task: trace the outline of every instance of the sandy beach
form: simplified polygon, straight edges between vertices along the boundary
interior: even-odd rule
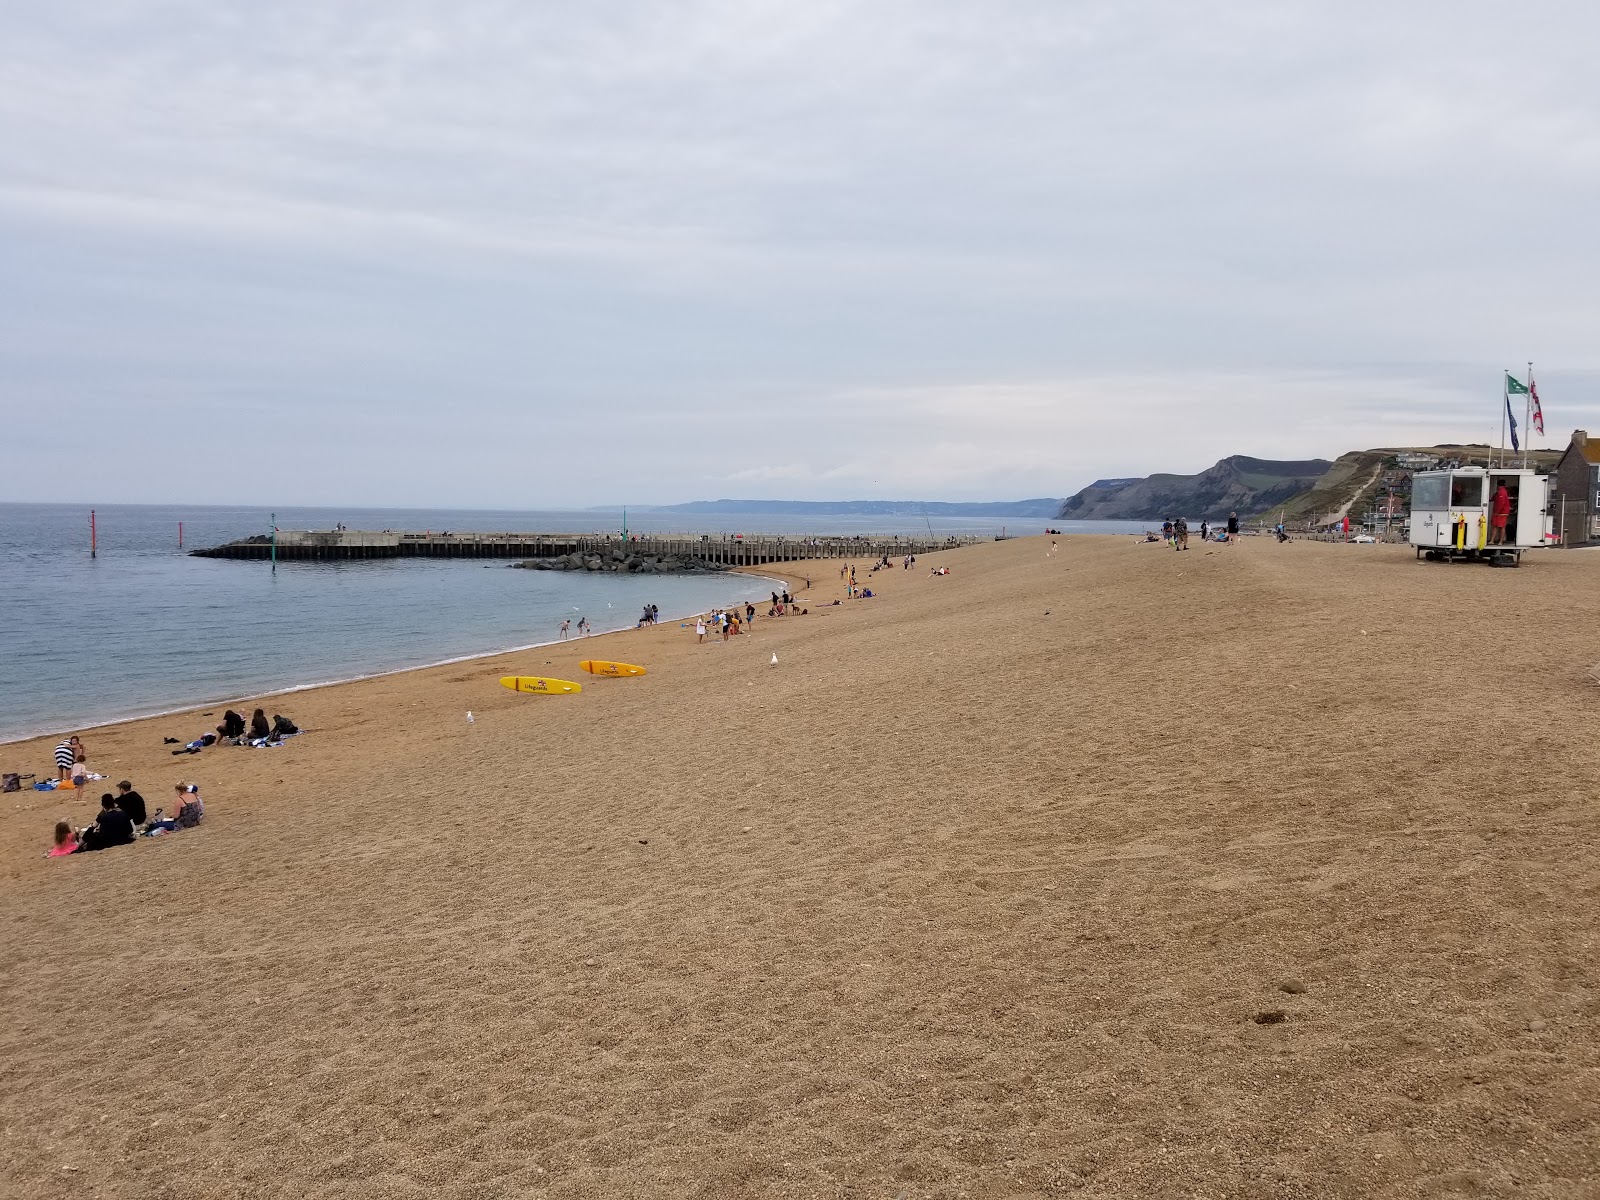
[[[755,621],[752,635],[701,644],[678,623],[299,693],[276,704],[310,732],[275,750],[222,747],[175,759],[162,736],[190,739],[222,719],[217,708],[82,732],[92,768],[166,804],[178,779],[200,782],[208,812],[201,828],[96,854],[43,859],[55,820],[88,821],[94,804],[32,790],[0,797],[0,892],[4,901],[0,1196],[40,1198],[393,1197],[1579,1197],[1600,1194],[1596,685],[1587,670],[1600,659],[1600,553],[1534,552],[1521,570],[1416,564],[1409,548],[1269,542],[1174,551],[1122,537],[985,543],[860,578],[881,594],[839,606],[838,563],[809,563],[811,616]],[[575,697],[520,696],[497,686],[501,674],[548,674],[584,683]],[[0,747],[2,769],[48,774],[55,737]],[[645,664],[640,680],[590,679],[575,664],[588,656]]]

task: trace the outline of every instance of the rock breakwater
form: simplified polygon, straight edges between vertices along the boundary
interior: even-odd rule
[[[646,573],[721,573],[729,570],[729,566],[685,556],[659,556],[643,555],[618,548],[607,552],[577,551],[556,557],[524,560],[510,564],[516,568],[534,570]]]

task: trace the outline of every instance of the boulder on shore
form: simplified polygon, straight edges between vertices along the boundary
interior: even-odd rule
[[[605,556],[575,552],[550,558],[521,560],[510,564],[513,568],[546,571],[562,571],[581,570],[657,574],[680,573],[717,573],[731,570],[726,565],[689,558],[668,557],[660,558],[637,554],[623,554],[619,559],[617,550]]]

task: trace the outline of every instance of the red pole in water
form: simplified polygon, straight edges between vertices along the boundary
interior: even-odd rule
[[[91,558],[97,558],[97,538],[95,510],[92,509],[90,516],[91,540]]]

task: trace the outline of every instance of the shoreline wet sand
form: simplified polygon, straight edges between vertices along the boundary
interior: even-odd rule
[[[286,698],[306,692],[363,682],[409,672],[431,670],[536,651],[575,640],[581,635],[575,633],[568,637],[515,645],[501,649],[475,651],[411,665],[392,667],[347,676],[277,687],[254,693],[229,693],[220,698],[196,700],[174,700],[169,707],[70,726],[59,726],[47,731],[0,736],[0,759],[10,753],[9,748],[23,743],[54,742],[71,732],[107,730],[137,722],[197,717],[196,736],[205,730],[206,713],[213,708],[220,710],[242,706],[255,707],[266,701],[275,701],[280,708],[292,706],[293,701]],[[779,572],[751,568],[726,572],[749,578],[781,580]],[[690,613],[661,618],[661,622],[691,620],[698,614]],[[636,627],[622,626],[593,636],[634,632]]]
[[[1264,1196],[1584,1195],[1600,1169],[1595,911],[1600,886],[1592,736],[1600,557],[1541,553],[1517,571],[1415,564],[1406,548],[1246,541],[1179,554],[1121,536],[980,544],[861,578],[881,594],[701,645],[677,623],[296,693],[289,713],[310,733],[274,750],[220,747],[175,759],[160,742],[221,720],[159,718],[85,732],[93,767],[161,804],[177,778],[201,781],[208,811],[202,828],[82,858],[41,859],[58,810],[85,820],[92,805],[27,790],[0,803],[0,886],[6,899],[3,1171],[15,1194],[153,1196]],[[585,683],[581,697],[527,697],[499,688],[498,675],[543,672]],[[643,662],[642,680],[589,679],[574,666],[584,656]],[[810,562],[816,600],[840,595],[837,566]],[[53,738],[4,754],[41,771]]]

